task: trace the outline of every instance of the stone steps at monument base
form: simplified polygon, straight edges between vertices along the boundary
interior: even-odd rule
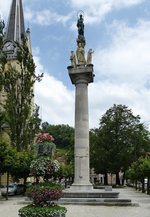
[[[105,206],[139,206],[139,204],[138,203],[134,203],[130,200],[132,199],[116,198],[62,198],[55,202],[58,203],[60,205],[91,205],[100,206],[98,205]],[[29,198],[13,197],[15,198],[10,198],[8,199],[14,201],[14,204],[21,204],[28,205],[32,203],[32,199],[31,201]],[[0,203],[3,203],[4,201],[4,197],[3,200],[0,201]]]
[[[119,192],[114,192],[110,191],[110,192],[103,191],[91,190],[93,191],[85,192],[77,192],[67,191],[63,191],[63,196],[61,197],[66,198],[118,198],[119,196]]]
[[[69,205],[69,204],[76,205],[94,205],[111,206],[138,206],[138,203],[134,203],[129,199],[118,199],[114,198],[116,199],[111,198],[113,199],[101,198],[61,198],[60,200],[59,198],[58,204]]]

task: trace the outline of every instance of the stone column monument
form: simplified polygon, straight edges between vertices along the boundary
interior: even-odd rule
[[[75,166],[74,182],[69,190],[76,191],[85,191],[94,189],[90,181],[89,156],[89,125],[88,102],[88,84],[93,82],[93,66],[91,62],[92,60],[92,49],[89,50],[87,60],[89,61],[86,61],[84,50],[85,44],[84,29],[83,16],[81,13],[77,22],[78,33],[76,56],[72,50],[70,58],[71,62],[71,66],[68,67],[68,71],[71,81],[75,86],[76,91],[75,96],[75,139],[74,154],[75,162],[74,166]]]
[[[89,49],[87,53],[87,58],[85,58],[85,53],[84,49],[86,44],[84,34],[84,30],[83,15],[80,13],[77,23],[78,31],[77,46],[76,55],[74,51],[71,51],[70,61],[71,59],[71,66],[68,66],[68,71],[72,84],[75,85],[75,134],[74,157],[74,162],[75,160],[74,167],[75,167],[74,171],[74,182],[70,188],[63,191],[63,197],[59,200],[59,204],[76,204],[99,205],[120,205],[121,203],[130,205],[132,200],[124,199],[118,199],[119,192],[107,191],[98,189],[94,189],[90,182],[89,151],[89,125],[88,102],[88,84],[93,82],[94,78],[93,70],[92,57],[93,50]]]

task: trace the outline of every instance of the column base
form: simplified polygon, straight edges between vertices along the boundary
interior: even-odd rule
[[[72,191],[76,191],[81,192],[93,190],[93,186],[90,182],[88,183],[84,184],[86,183],[73,183],[70,188],[69,190]]]

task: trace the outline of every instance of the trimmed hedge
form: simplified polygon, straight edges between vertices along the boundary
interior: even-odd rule
[[[44,207],[32,205],[29,205],[24,207],[20,209],[19,210],[19,214],[17,214],[21,217],[65,217],[65,215],[67,211],[68,210],[64,207],[58,206],[56,205],[52,206],[48,206]]]

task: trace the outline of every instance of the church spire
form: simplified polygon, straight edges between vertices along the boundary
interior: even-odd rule
[[[22,0],[12,0],[12,3],[10,11],[9,18],[7,26],[5,38],[4,40],[7,41],[11,41],[16,42],[16,41],[21,44],[23,36],[25,36],[24,18],[23,13]]]

